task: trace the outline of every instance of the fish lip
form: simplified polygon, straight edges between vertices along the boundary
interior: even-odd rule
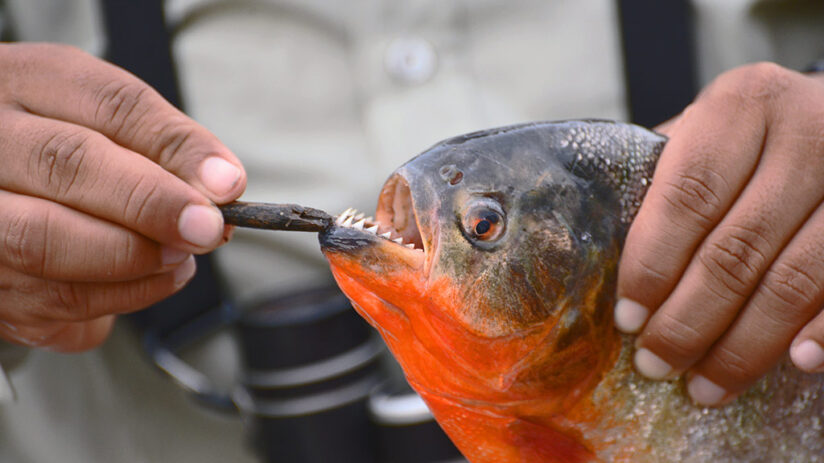
[[[379,238],[367,232],[339,225],[333,225],[323,230],[319,233],[319,240],[322,249],[328,250],[349,251],[355,251],[361,248],[380,243]]]

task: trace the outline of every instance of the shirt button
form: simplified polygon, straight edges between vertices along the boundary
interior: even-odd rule
[[[390,42],[386,50],[384,63],[386,71],[393,79],[403,84],[411,85],[420,84],[430,79],[437,69],[437,55],[432,43],[422,38],[411,37],[396,39]]]

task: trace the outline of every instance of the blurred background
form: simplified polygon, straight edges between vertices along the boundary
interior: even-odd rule
[[[650,127],[677,114],[713,76],[741,64],[765,59],[799,70],[823,56],[824,7],[817,1],[695,0],[584,0],[349,0],[7,0],[0,2],[0,38],[11,41],[49,41],[73,44],[136,73],[219,137],[245,164],[249,184],[243,200],[296,203],[338,213],[349,207],[372,213],[382,182],[396,167],[441,139],[465,132],[524,121],[581,118],[632,120]],[[296,462],[449,462],[462,460],[401,376],[379,340],[336,290],[314,235],[237,230],[230,244],[200,261],[197,279],[180,295],[119,323],[112,338],[100,349],[73,357],[32,351],[9,373],[18,393],[17,403],[0,406],[0,461],[17,462],[218,462],[273,461]]]

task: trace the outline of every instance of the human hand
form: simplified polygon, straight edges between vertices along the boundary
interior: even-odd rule
[[[824,314],[820,313],[824,297],[824,81],[767,63],[739,67],[716,78],[681,115],[661,129],[671,138],[662,154],[649,191],[628,234],[620,266],[615,321],[621,331],[640,334],[636,342],[635,364],[640,373],[654,379],[672,378],[686,372],[687,390],[696,403],[713,406],[731,401],[775,365],[790,347],[791,360],[804,371],[824,371]]]
[[[195,273],[193,254],[205,253],[220,245],[229,233],[215,204],[235,200],[245,188],[245,175],[239,161],[214,136],[167,103],[160,95],[131,74],[71,47],[42,44],[0,45],[0,276],[0,337],[12,342],[64,351],[85,350],[104,341],[116,314],[139,310],[178,291]]]

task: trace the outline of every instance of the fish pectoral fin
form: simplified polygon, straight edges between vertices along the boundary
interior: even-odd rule
[[[583,438],[578,431],[557,429],[551,425],[533,423],[524,419],[516,419],[506,426],[514,445],[520,449],[524,461],[558,462],[579,463],[600,461],[584,443]]]

